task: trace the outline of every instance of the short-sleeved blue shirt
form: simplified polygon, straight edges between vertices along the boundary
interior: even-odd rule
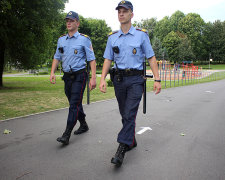
[[[127,34],[124,34],[121,29],[117,32],[111,33],[113,34],[108,37],[108,39],[104,55],[103,57],[113,61],[117,64],[113,67],[117,67],[116,66],[120,69],[134,69],[143,70],[143,63],[145,60],[145,58],[149,59],[155,55],[151,45],[149,37],[147,32],[142,31],[141,29],[135,28],[132,26]],[[113,50],[113,47],[116,47],[117,45],[119,49],[119,53],[115,53]]]
[[[90,61],[95,60],[95,57],[91,41],[89,37],[78,32],[76,32],[71,38],[68,34],[61,37],[58,40],[56,52],[54,56],[54,59],[61,61],[62,61],[62,67],[64,72],[68,72],[71,70],[74,72],[85,68],[86,64],[85,60]]]

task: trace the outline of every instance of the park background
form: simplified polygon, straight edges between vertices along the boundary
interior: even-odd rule
[[[41,0],[37,1],[20,0],[14,1],[4,0],[0,2],[0,120],[51,110],[68,107],[68,103],[64,94],[61,69],[59,65],[57,73],[57,84],[53,85],[49,83],[49,79],[51,64],[56,48],[58,38],[67,32],[64,19],[66,15],[64,11],[66,0],[48,1]],[[210,22],[205,22],[199,14],[190,12],[185,14],[181,11],[177,10],[170,16],[166,16],[160,20],[151,17],[138,21],[134,21],[133,25],[147,30],[157,59],[159,63],[160,73],[163,88],[200,83],[224,78],[225,62],[225,21],[217,20]],[[101,70],[104,59],[103,57],[108,35],[112,30],[104,19],[85,18],[80,13],[80,18],[81,24],[78,31],[86,34],[91,38],[97,62],[97,73],[101,75]],[[114,98],[113,86],[107,89],[108,93],[103,94],[97,89],[91,91],[91,102],[107,99]],[[151,89],[153,81],[149,80],[148,87],[148,91],[153,90]],[[21,77],[14,74],[23,74]],[[86,103],[86,95],[83,102]],[[99,82],[99,76],[96,81]],[[9,76],[13,74],[13,78]]]

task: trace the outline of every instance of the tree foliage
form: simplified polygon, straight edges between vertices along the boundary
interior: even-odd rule
[[[190,40],[188,40],[187,36],[182,36],[184,37],[180,37],[180,42],[178,46],[178,53],[177,62],[181,63],[183,61],[191,61],[196,58],[195,57],[195,56],[192,50],[191,44]]]
[[[179,52],[179,48],[178,47],[180,43],[180,38],[176,32],[172,31],[164,38],[162,45],[163,43],[163,46],[167,49],[170,60],[175,62],[178,61]]]
[[[225,60],[225,21],[223,22],[222,22],[218,20],[213,23],[209,23],[207,27],[208,31],[208,42],[210,42],[208,47],[209,47],[208,51],[211,55],[211,57],[212,59],[221,63],[223,62],[224,64]]]
[[[56,24],[60,17],[60,13],[64,8],[64,4],[67,0],[32,0],[34,1],[26,0],[8,0],[10,1],[3,0],[0,4],[1,9],[0,10],[0,53],[1,51],[0,62],[1,66],[0,71],[1,72],[0,77],[0,86],[2,86],[2,77],[3,67],[5,59],[7,53],[7,59],[10,63],[19,68],[29,69],[34,68],[43,63],[50,57],[51,49],[52,36],[51,35],[52,28],[54,28]]]
[[[179,31],[179,27],[178,29],[180,21],[185,17],[185,14],[184,13],[180,11],[176,11],[176,12],[172,14],[170,18],[170,22],[171,30],[175,32]]]
[[[84,19],[82,16],[81,18],[81,22],[79,30],[82,33],[86,34],[91,37],[93,48],[95,53],[96,61],[97,65],[100,66],[104,63],[103,55],[106,45],[107,41],[107,36],[111,30],[111,28],[107,26],[105,20],[91,19],[92,18]]]
[[[154,37],[152,41],[152,47],[153,49],[157,60],[161,60],[168,59],[168,54],[166,48],[163,48],[162,45],[161,41],[158,39],[160,38]]]
[[[4,61],[18,68],[29,69],[35,68],[47,63],[50,65],[56,48],[58,38],[67,31],[64,19],[67,14],[62,12],[64,5],[68,0],[35,0],[31,1],[27,0],[1,0],[0,3],[0,86],[2,86],[2,76]],[[205,23],[201,16],[195,13],[190,13],[186,15],[182,11],[177,11],[170,16],[166,16],[158,22],[156,18],[144,19],[139,22],[135,21],[133,25],[148,30],[150,39],[157,59],[165,59],[176,62],[180,62],[185,60],[198,61],[208,61],[210,56],[215,61],[221,63],[225,63],[225,21],[222,22],[218,20],[212,23],[211,22]],[[101,66],[103,62],[103,55],[107,40],[107,35],[111,30],[104,20],[93,19],[80,16],[80,23],[79,32],[86,34],[91,38],[96,57],[97,65]]]
[[[206,52],[203,52],[204,50],[202,35],[205,23],[203,19],[198,14],[194,13],[189,13],[179,22],[179,26],[178,27],[179,31],[187,35],[188,39],[191,41],[192,49],[195,55],[196,59],[202,59],[203,55]]]
[[[213,23],[205,23],[203,19],[198,14],[194,13],[190,13],[186,15],[182,11],[177,11],[170,16],[172,17],[166,16],[158,22],[155,18],[154,24],[150,23],[149,19],[143,20],[140,22],[135,22],[135,24],[142,28],[151,29],[150,37],[153,39],[152,44],[154,50],[157,58],[161,58],[160,55],[161,54],[160,49],[166,49],[169,55],[168,60],[172,61],[176,61],[180,62],[184,60],[198,61],[199,62],[204,61],[208,61],[210,55],[217,62],[221,63],[225,63],[225,31],[224,27],[225,22],[217,21]],[[159,42],[162,42],[162,47],[159,46]]]
[[[148,31],[150,39],[154,38],[153,37],[153,35],[155,31],[155,27],[157,23],[157,22],[156,18],[153,18],[149,19],[141,20],[141,22],[139,22],[135,21],[133,25],[136,27],[140,27],[146,29]]]
[[[154,36],[158,37],[162,42],[163,40],[172,30],[172,29],[169,17],[167,16],[165,17],[156,24]]]

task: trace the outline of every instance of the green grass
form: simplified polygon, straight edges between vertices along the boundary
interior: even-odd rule
[[[30,77],[3,77],[4,88],[0,89],[0,120],[31,114],[51,110],[68,107],[68,102],[66,97],[64,93],[64,82],[60,79],[62,78],[57,75],[56,84],[50,84],[49,80],[49,76],[32,76]],[[218,72],[204,78],[200,79],[196,79],[190,80],[186,79],[186,84],[184,79],[183,81],[175,81],[175,86],[182,86],[189,85],[223,79],[225,79],[225,71],[221,72]],[[98,76],[97,81],[97,86],[90,94],[90,101],[94,102],[102,100],[114,98],[115,96],[113,87],[107,87],[107,93],[101,93],[98,87],[100,79]],[[165,81],[161,81],[162,88],[170,88],[174,87],[174,81],[167,81],[165,84]],[[153,87],[153,80],[149,79],[147,82],[147,91],[152,91]],[[87,94],[85,90],[83,101],[83,104],[86,104]]]
[[[49,76],[40,77],[36,76],[34,77],[4,77],[3,80],[4,88],[0,89],[0,120],[31,114],[60,108],[68,107],[68,102],[66,97],[64,93],[64,83],[59,76],[57,77],[57,81],[55,85],[49,83]],[[93,102],[106,99],[110,99],[114,97],[114,92],[113,87],[107,87],[107,93],[104,94],[99,91],[98,87],[90,92],[90,101]],[[83,101],[84,104],[86,104],[87,94],[85,90]],[[97,78],[98,86],[100,78]]]
[[[210,70],[225,70],[225,64],[215,64],[217,65],[210,64]],[[198,65],[198,66],[203,68],[204,69],[209,69],[209,65]]]
[[[219,80],[225,79],[225,71],[219,71],[221,72],[217,72],[210,74],[212,75],[207,75],[207,74],[203,76],[204,77],[198,79],[193,77],[193,79],[189,78],[189,80],[186,76],[186,80],[184,77],[183,81],[181,78],[179,81],[177,79],[174,83],[174,80],[168,81],[170,80],[164,81],[163,82],[162,80],[161,85],[163,89],[168,88],[182,86],[192,85],[196,84],[209,82]]]
[[[20,70],[22,71],[18,70],[8,70],[10,71],[5,71],[2,73],[7,74],[13,74],[26,73],[28,71]]]

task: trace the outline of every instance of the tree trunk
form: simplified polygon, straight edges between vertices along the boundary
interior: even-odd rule
[[[5,45],[4,40],[3,42],[0,38],[0,87],[3,87],[3,80],[2,75],[3,77],[4,63],[4,57],[5,49]]]

